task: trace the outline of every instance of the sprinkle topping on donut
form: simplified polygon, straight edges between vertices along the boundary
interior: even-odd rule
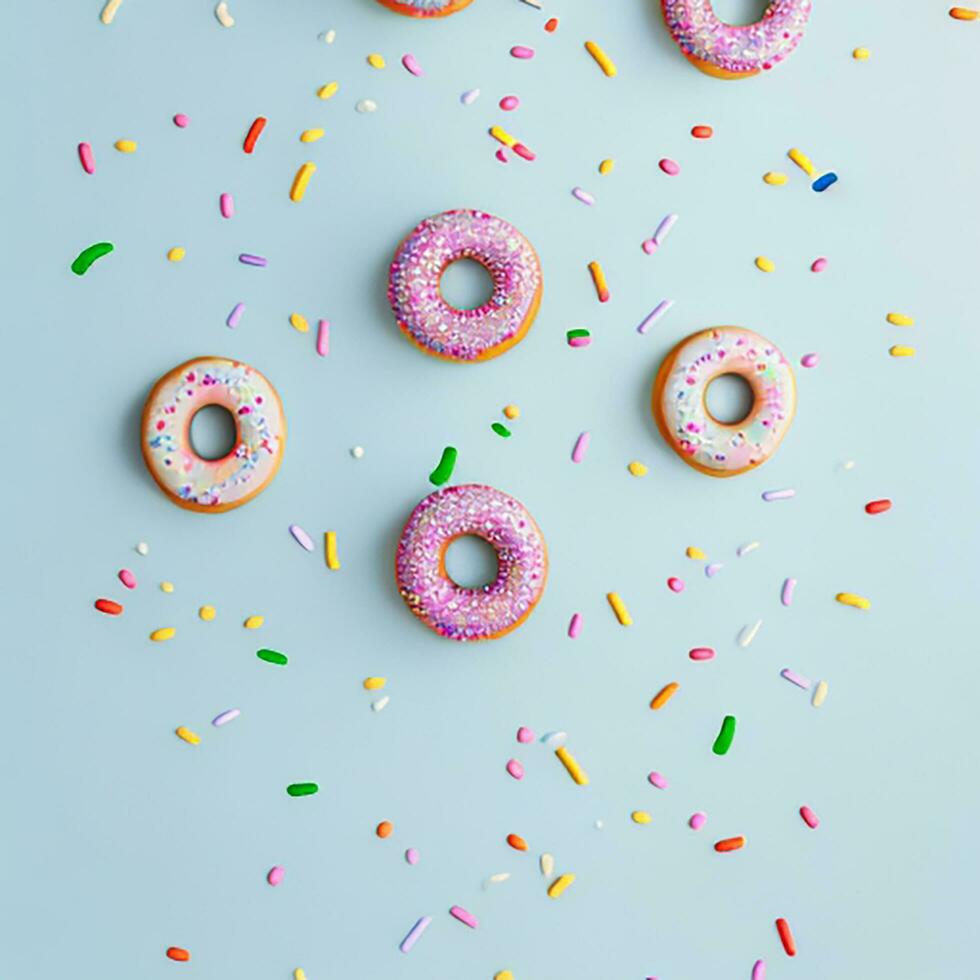
[[[529,241],[507,221],[486,213],[469,209],[448,211],[423,220],[400,245],[390,268],[388,298],[400,328],[418,346],[430,354],[458,361],[477,361],[494,357],[520,340],[532,322],[541,296],[542,278],[537,256]],[[451,306],[442,296],[439,282],[448,264],[463,258],[473,259],[483,265],[492,279],[492,295],[486,303],[470,311]]]
[[[543,592],[547,573],[546,545],[535,520],[518,500],[496,489],[481,484],[447,487],[426,497],[416,507],[404,527],[396,555],[395,570],[399,590],[410,610],[436,633],[458,641],[491,639],[514,629],[526,619]],[[478,588],[464,588],[453,581],[445,571],[444,559],[447,546],[455,539],[466,534],[481,537],[496,550],[498,569],[494,582]]]

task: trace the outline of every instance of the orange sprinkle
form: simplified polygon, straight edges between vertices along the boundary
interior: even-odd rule
[[[545,31],[549,33],[553,33],[557,29],[559,22],[558,18],[553,17],[546,22],[544,26]]]
[[[389,821],[382,821],[377,826],[375,831],[377,836],[382,839],[389,837],[393,831],[393,824]]]
[[[745,846],[746,839],[743,835],[725,839],[717,841],[714,845],[714,849],[718,852],[726,852],[740,849]]]
[[[528,844],[523,838],[515,834],[509,834],[507,837],[507,843],[513,848],[520,851],[528,851]]]
[[[190,952],[188,950],[178,947],[169,947],[166,951],[167,957],[175,961],[186,962],[190,960],[191,956]]]
[[[980,18],[980,11],[968,8],[958,7],[952,7],[949,11],[949,16],[952,18],[965,21],[973,21]]]
[[[588,267],[591,274],[598,298],[601,303],[605,303],[609,300],[610,296],[604,272],[599,262],[595,261],[589,263]]]
[[[713,135],[713,128],[708,125],[696,125],[691,130],[691,135],[697,139],[710,139]]]
[[[673,696],[680,687],[679,682],[671,682],[662,688],[652,700],[650,704],[651,709],[657,710],[663,707]]]

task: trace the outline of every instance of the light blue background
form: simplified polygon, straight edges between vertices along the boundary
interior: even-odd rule
[[[440,23],[413,23],[368,0],[231,0],[235,29],[220,28],[209,0],[125,0],[111,28],[98,22],[101,0],[9,4],[4,19],[3,263],[5,506],[1,971],[4,977],[285,978],[299,965],[309,977],[485,979],[508,967],[518,980],[743,979],[761,956],[772,979],[970,976],[976,888],[977,474],[976,398],[978,235],[976,88],[980,25],[949,20],[948,1],[835,3],[820,0],[799,51],[765,78],[726,84],[697,73],[675,51],[653,0],[546,0],[543,13],[514,0],[484,0]],[[548,536],[552,573],[540,608],[515,635],[471,649],[443,641],[413,621],[390,574],[398,532],[447,442],[461,451],[454,480],[488,482],[524,500]],[[384,296],[391,249],[421,217],[452,207],[481,207],[515,222],[538,248],[546,280],[543,307],[525,342],[504,357],[475,368],[426,359],[397,333]],[[291,427],[285,462],[273,486],[246,507],[219,517],[173,507],[147,478],[138,451],[138,414],[152,380],[187,357],[214,352],[254,363],[279,387]],[[777,342],[792,361],[818,350],[820,367],[798,371],[799,414],[781,450],[763,470],[724,482],[687,469],[662,443],[647,412],[649,385],[661,357],[683,335],[721,322],[748,325]],[[543,745],[516,746],[518,725],[564,731],[593,782],[579,789]],[[338,532],[343,570],[334,574],[287,535],[288,524]],[[325,360],[286,321],[292,311],[332,320],[332,352]],[[818,196],[784,154],[796,144],[842,179]],[[539,155],[499,165],[486,128],[499,121]],[[546,849],[577,882],[551,902],[535,861]],[[778,676],[785,665],[831,686],[822,710]],[[108,238],[117,250],[78,279],[67,268],[81,247]],[[638,248],[668,210],[681,220],[657,256]],[[709,749],[724,713],[740,721],[732,753],[719,759]],[[320,167],[301,205],[287,199],[295,168],[309,158]],[[594,37],[618,62],[619,77],[607,80],[581,47]],[[605,264],[613,299],[600,307],[585,269],[592,258]],[[375,715],[360,680],[385,674],[390,706]],[[772,927],[777,915],[792,922],[800,955],[788,961]],[[677,305],[645,338],[633,328],[665,296]],[[256,114],[270,118],[254,156],[241,153],[242,135]],[[508,401],[522,407],[510,441],[489,431]],[[421,914],[435,921],[408,957],[396,945]],[[636,622],[623,630],[605,604],[607,590],[621,592]],[[726,566],[712,581],[683,552],[691,544]],[[672,678],[683,688],[665,711],[650,713],[648,699]],[[742,832],[750,842],[739,854],[716,855],[712,841]],[[83,174],[74,147],[85,139],[96,149],[97,175]],[[841,589],[872,597],[869,614],[833,602]],[[101,594],[127,603],[119,620],[92,611]],[[290,800],[286,783],[318,780],[318,797]],[[896,503],[889,515],[867,518],[862,504],[885,495]],[[259,645],[289,653],[285,670],[256,660]],[[447,916],[457,902],[481,919],[474,933]],[[692,665],[685,653],[696,644],[717,647],[715,662]],[[566,329],[591,328],[588,350],[567,348]],[[593,440],[582,466],[568,458],[579,431]],[[141,587],[121,596],[117,568],[133,568]],[[784,576],[800,580],[792,608],[778,604]],[[756,617],[765,623],[748,650],[734,639]],[[265,271],[238,265],[241,250],[269,256]],[[915,315],[911,331],[885,324],[889,309]],[[763,504],[761,490],[789,486],[794,500]],[[805,802],[823,819],[815,834],[796,815]],[[203,734],[196,749],[172,735],[181,723]],[[243,715],[219,731],[209,719],[235,705]],[[163,957],[171,943],[193,951],[186,967]],[[236,301],[249,307],[236,332],[223,324]],[[409,50],[427,71],[414,79],[398,63]],[[750,14],[753,4],[718,0],[721,15]],[[528,768],[522,784],[503,772],[513,754]],[[235,219],[218,216],[222,191],[235,194]],[[169,645],[148,642],[150,629],[175,625]],[[508,57],[517,42],[538,48],[530,63]],[[590,210],[568,194],[578,184],[598,197]],[[574,610],[585,616],[580,640],[564,635]],[[891,343],[916,345],[916,358],[890,359]],[[782,189],[761,183],[770,168],[791,174]],[[531,842],[524,856],[503,844],[510,831]],[[656,169],[661,155],[681,162],[677,179]],[[685,826],[695,808],[710,816],[698,835]],[[299,131],[325,127],[321,143],[302,146]],[[263,881],[273,863],[287,868],[276,890]],[[715,126],[711,142],[690,139],[695,123]],[[335,78],[342,89],[329,103],[314,92]],[[645,782],[651,768],[669,777],[666,793]],[[119,137],[140,142],[135,156],[112,150]],[[265,614],[261,633],[241,629],[249,613]],[[510,92],[523,100],[512,115],[495,107]],[[778,264],[768,277],[752,267],[758,253]],[[397,825],[387,842],[372,833],[381,818]],[[642,481],[625,471],[632,458],[651,467]],[[483,892],[481,881],[502,870],[513,877]],[[635,807],[654,813],[649,827],[629,822]],[[219,609],[212,625],[196,618],[203,602]],[[173,244],[188,248],[182,265],[164,259]],[[352,110],[366,96],[380,105],[372,116]],[[367,67],[370,51],[386,55],[387,71]],[[667,592],[668,575],[686,579],[683,595]],[[734,549],[754,539],[762,548],[738,560]],[[465,108],[458,94],[475,86],[483,96]],[[818,254],[831,260],[821,276],[807,270]]]

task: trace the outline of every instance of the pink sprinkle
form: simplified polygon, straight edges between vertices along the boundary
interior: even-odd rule
[[[816,367],[819,362],[819,355],[816,353],[807,353],[801,359],[801,365],[806,368]]]
[[[245,303],[239,302],[234,306],[226,320],[226,323],[228,327],[233,329],[238,327],[245,310]]]
[[[272,866],[267,875],[267,880],[270,886],[276,886],[280,884],[284,878],[285,872],[283,866]]]
[[[231,218],[234,214],[234,201],[232,195],[228,193],[221,193],[219,201],[221,214],[226,219]]]
[[[589,447],[590,439],[590,433],[586,431],[581,433],[576,442],[572,452],[571,458],[574,463],[579,463],[583,461]]]
[[[689,826],[696,831],[701,829],[705,824],[707,820],[707,815],[701,811],[696,811],[689,819]]]
[[[535,736],[534,731],[525,726],[521,726],[517,732],[517,740],[519,743],[526,744],[532,742]]]
[[[658,165],[663,172],[669,175],[674,176],[679,175],[681,167],[674,161],[668,158],[663,158],[659,160]]]
[[[84,171],[88,174],[93,174],[95,171],[95,163],[94,154],[91,145],[86,142],[81,142],[77,148],[80,161]]]
[[[647,254],[653,254],[659,246],[657,242],[654,238],[650,238],[643,241],[641,245],[642,250]]]
[[[656,787],[663,790],[668,787],[668,783],[665,777],[660,773],[656,771],[651,771],[648,776],[648,781]]]
[[[498,161],[502,163],[510,162],[504,147],[500,147],[495,151],[495,156]]]
[[[595,199],[593,195],[580,187],[574,187],[571,193],[573,197],[585,204],[591,206],[595,204]]]
[[[713,578],[723,567],[723,563],[711,563],[705,566],[705,573],[708,578]]]
[[[567,340],[568,345],[574,348],[588,347],[591,343],[591,336],[575,336]]]
[[[828,265],[828,260],[824,257],[819,257],[812,263],[810,268],[812,272],[817,273],[824,271]]]
[[[135,589],[137,586],[137,581],[134,573],[127,569],[121,569],[118,573],[118,578],[127,589]]]
[[[449,911],[451,915],[472,929],[478,928],[478,920],[471,913],[459,906],[452,906]]]
[[[182,113],[178,113],[173,116],[173,123],[179,128],[186,128],[190,123],[190,117]]]
[[[516,96],[510,95],[502,98],[499,102],[499,107],[505,111],[514,111],[520,104],[520,99]]]
[[[408,848],[405,852],[405,859],[407,863],[413,866],[418,863],[420,859],[420,855],[418,850],[414,848]]]
[[[521,780],[524,778],[525,772],[523,765],[518,760],[511,758],[506,765],[507,772],[516,780]]]
[[[318,320],[318,327],[316,345],[317,355],[326,357],[329,353],[330,322],[324,319]]]
[[[582,618],[581,614],[576,612],[571,618],[568,629],[568,636],[573,639],[577,638],[581,632],[582,626]]]
[[[295,524],[290,524],[289,529],[290,533],[299,545],[309,552],[314,551],[314,544],[309,534],[301,527]]]
[[[705,647],[700,647],[698,648],[694,648],[689,651],[689,658],[694,661],[707,661],[713,659],[715,656],[715,651],[713,648]]]
[[[762,960],[757,960],[753,967],[751,975],[751,980],[765,980],[766,972],[765,962]]]
[[[667,581],[668,588],[675,593],[679,593],[683,591],[685,587],[685,584],[682,579],[675,577],[670,577]]]
[[[512,148],[517,155],[528,161],[532,161],[537,158],[534,153],[522,143],[516,143]]]
[[[414,55],[410,54],[404,54],[401,60],[404,67],[408,72],[415,76],[420,77],[424,75],[424,72]]]
[[[785,668],[780,672],[782,677],[797,686],[805,690],[809,690],[811,686],[811,681],[807,678],[794,672],[790,668]]]
[[[819,825],[820,821],[812,809],[805,805],[800,808],[799,812],[801,817],[810,829],[816,829]]]
[[[781,592],[781,602],[783,606],[788,607],[791,605],[797,580],[793,578],[788,578],[784,580]]]
[[[520,59],[529,59],[533,58],[535,53],[534,49],[526,46],[517,45],[510,48],[510,54],[514,57]]]

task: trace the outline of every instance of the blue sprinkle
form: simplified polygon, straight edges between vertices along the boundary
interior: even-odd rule
[[[817,192],[822,192],[839,180],[835,172],[828,172],[815,180],[812,185],[812,189]]]

